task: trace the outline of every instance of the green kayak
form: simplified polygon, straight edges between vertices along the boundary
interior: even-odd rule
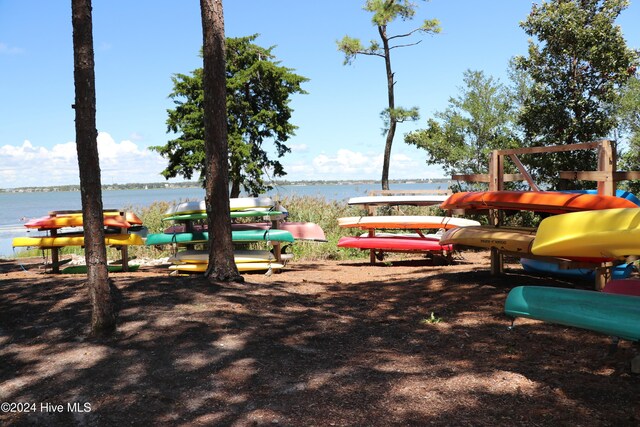
[[[581,328],[632,341],[640,341],[640,296],[634,296],[611,294],[594,291],[548,287],[536,286],[520,286],[511,290],[507,297],[505,305],[505,313],[512,317],[525,317],[563,325]]]
[[[69,266],[63,269],[60,273],[67,274],[87,274],[87,265],[75,265],[73,266]],[[109,272],[123,272],[122,265],[109,265],[107,268]],[[128,266],[128,272],[134,272],[138,270],[140,266],[136,264]]]
[[[289,231],[273,229],[274,230],[250,230],[232,231],[232,242],[251,242],[264,241],[287,242],[294,242],[293,236]],[[208,242],[208,232],[186,232],[182,233],[163,233],[149,234],[144,245],[159,245],[175,243],[179,244],[200,243],[204,243]]]

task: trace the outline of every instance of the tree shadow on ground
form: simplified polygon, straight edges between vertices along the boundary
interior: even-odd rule
[[[625,366],[634,348],[625,342],[614,355],[607,355],[608,339],[590,332],[520,319],[513,330],[502,309],[507,292],[516,285],[582,286],[576,283],[528,275],[514,268],[497,278],[483,268],[411,265],[398,268],[336,263],[317,267],[313,275],[298,264],[301,280],[290,281],[286,272],[269,279],[247,275],[247,285],[225,284],[216,291],[203,278],[158,276],[113,276],[124,297],[116,337],[102,341],[84,340],[90,312],[83,281],[77,278],[44,276],[35,283],[32,278],[0,280],[0,367],[0,392],[3,401],[66,404],[90,402],[91,412],[43,412],[0,414],[0,420],[9,424],[90,425],[134,424],[233,425],[500,425],[504,424],[593,425],[633,425],[640,421],[636,400],[640,386]],[[351,280],[337,274],[337,269],[353,269]]]

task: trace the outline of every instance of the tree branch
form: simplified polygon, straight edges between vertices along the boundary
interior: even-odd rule
[[[396,48],[407,47],[408,47],[416,45],[420,43],[422,41],[420,40],[414,43],[401,45],[392,46],[388,49],[391,50]]]
[[[420,27],[413,30],[408,33],[404,34],[400,34],[389,37],[388,40],[390,41],[397,38],[402,38],[411,36],[413,34],[418,31],[422,30],[422,27]]]

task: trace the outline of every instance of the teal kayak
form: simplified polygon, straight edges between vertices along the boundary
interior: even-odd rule
[[[593,331],[631,341],[640,341],[640,296],[621,295],[585,290],[535,286],[521,286],[513,289],[509,292],[505,304],[505,313],[512,317],[524,317]]]
[[[289,231],[273,229],[271,230],[250,230],[232,231],[232,242],[251,242],[264,241],[287,242],[294,242],[293,236]],[[145,242],[146,246],[169,244],[175,243],[179,244],[202,243],[208,242],[208,232],[185,232],[183,233],[163,233],[149,234]]]

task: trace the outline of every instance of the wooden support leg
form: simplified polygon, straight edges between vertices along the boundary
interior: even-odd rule
[[[56,274],[60,273],[59,254],[59,248],[55,247],[53,247],[52,249],[51,247],[52,261],[52,272]]]
[[[129,271],[128,266],[128,246],[124,244],[121,248],[122,269],[123,273]]]
[[[282,263],[281,244],[280,242],[274,242],[272,243],[273,247],[273,252],[277,263]]]
[[[370,264],[374,265],[376,262],[376,256],[375,251],[376,250],[372,249],[370,251]],[[370,229],[368,232],[369,237],[375,237],[375,229]]]
[[[607,282],[611,279],[612,273],[612,265],[604,265],[595,269],[595,290],[599,291],[603,290]]]
[[[496,248],[491,248],[491,275],[501,275],[504,271],[503,260],[503,254]]]

